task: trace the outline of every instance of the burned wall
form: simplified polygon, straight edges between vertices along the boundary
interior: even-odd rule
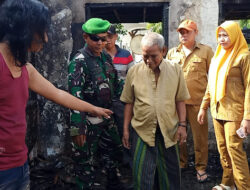
[[[30,100],[27,109],[28,131],[27,138],[27,142],[30,152],[31,150],[30,158],[35,157],[39,155],[45,158],[63,153],[65,149],[65,145],[68,145],[69,137],[67,130],[69,122],[69,110],[31,92]],[[51,18],[52,20],[50,29],[48,33],[49,38],[49,42],[46,44],[41,52],[37,54],[31,55],[31,62],[41,74],[58,88],[62,89],[67,91],[67,71],[68,63],[73,43],[71,34],[72,12],[68,1],[43,0],[43,2],[49,7],[51,14]]]
[[[31,55],[31,61],[41,74],[57,87],[62,89],[67,90],[68,86],[67,81],[67,69],[69,60],[79,48],[83,47],[82,33],[81,26],[85,19],[85,0],[76,0],[72,1],[66,0],[41,0],[50,8],[52,19],[51,27],[49,31],[49,43],[45,45],[43,51],[35,55]],[[36,94],[31,92],[27,110],[28,129],[27,140],[31,158],[38,155],[46,158],[67,152],[70,139],[67,130],[69,123],[69,110],[58,105]],[[176,30],[180,21],[186,18],[190,18],[197,21],[199,29],[199,41],[209,45],[215,48],[216,41],[214,33],[218,20],[218,0],[207,1],[185,0],[171,0],[169,10],[169,48],[178,45],[178,36]],[[216,142],[210,116],[209,135],[209,151],[216,151]],[[250,140],[248,137],[245,144],[248,153],[250,154]],[[191,138],[189,138],[189,143],[191,143]]]

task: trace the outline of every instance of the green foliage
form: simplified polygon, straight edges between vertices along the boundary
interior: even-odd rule
[[[248,28],[246,29],[250,29],[250,19],[243,19],[245,20],[240,20],[239,22],[241,29]]]
[[[162,34],[162,22],[157,22],[159,23],[147,23],[146,28],[152,30],[154,32],[158,32],[156,33]]]
[[[128,31],[127,31],[121,23],[116,23],[118,24],[114,24],[116,29],[117,34],[120,35],[126,35]]]

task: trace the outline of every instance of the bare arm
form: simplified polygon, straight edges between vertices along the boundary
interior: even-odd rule
[[[186,106],[184,101],[177,101],[176,104],[176,108],[179,119],[180,122],[185,121],[186,121]]]
[[[33,91],[50,100],[65,107],[83,112],[88,112],[92,114],[100,117],[103,116],[109,119],[109,115],[112,114],[112,111],[94,106],[71,95],[65,91],[62,90],[57,88],[51,83],[47,80],[30,64],[28,64],[27,67],[29,75],[29,88]]]
[[[181,144],[186,141],[187,134],[186,133],[186,109],[185,102],[183,101],[177,101],[176,104],[176,108],[179,119],[179,124],[176,134],[175,138],[181,143],[179,144]]]
[[[123,132],[123,136],[122,140],[124,147],[129,149],[130,148],[129,137],[129,126],[132,118],[133,112],[133,105],[135,104],[126,104],[124,110],[124,119]]]

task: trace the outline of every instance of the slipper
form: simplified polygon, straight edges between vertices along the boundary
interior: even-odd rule
[[[212,190],[236,190],[236,188],[234,185],[233,187],[222,185],[224,184],[219,184],[221,185],[217,185],[212,188]]]
[[[204,183],[209,181],[209,175],[205,172],[202,174],[201,175],[198,171],[197,174],[198,175],[200,179],[196,178],[198,179],[196,180],[200,183]],[[204,176],[207,175],[207,177],[203,179],[201,179],[203,176]]]

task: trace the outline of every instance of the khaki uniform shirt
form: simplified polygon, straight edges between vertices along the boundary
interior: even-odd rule
[[[158,123],[163,136],[166,148],[167,148],[177,143],[174,138],[177,128],[178,116],[176,110],[176,101],[184,101],[190,97],[184,80],[183,73],[178,64],[172,64],[164,60],[159,65],[160,73],[157,84],[156,83],[155,76],[152,70],[144,63],[135,64],[128,72],[123,91],[120,100],[126,103],[134,104],[133,110],[132,125],[136,132],[142,139],[145,142],[150,146],[155,146],[155,135]]]
[[[227,79],[226,88],[226,94],[219,102],[215,103],[213,95],[209,91],[209,83],[206,92],[201,105],[201,109],[207,109],[210,102],[212,116],[216,119],[230,121],[240,121],[244,119],[250,120],[250,53],[246,53],[239,58],[233,63],[228,75]],[[215,71],[208,71],[211,72],[217,72]]]
[[[208,46],[201,44],[196,44],[195,47],[191,53],[186,57],[181,44],[177,47],[170,49],[167,55],[167,59],[179,64],[183,67],[184,76],[191,98],[188,100],[184,102],[187,104],[196,105],[200,105],[203,97],[205,93],[207,84],[207,75],[209,68],[210,63],[213,56],[213,52],[211,48]]]

